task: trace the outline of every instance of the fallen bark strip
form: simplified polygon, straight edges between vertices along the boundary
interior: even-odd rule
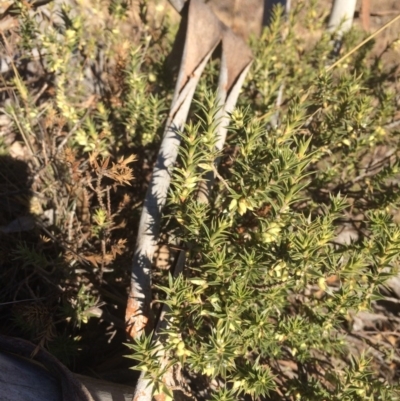
[[[216,117],[218,124],[216,131],[216,142],[215,147],[218,152],[222,151],[225,144],[228,124],[229,124],[230,116],[236,105],[239,94],[246,76],[250,68],[252,61],[252,54],[250,49],[244,41],[244,40],[237,36],[228,28],[224,27],[221,46],[221,61],[218,85],[217,94],[217,100],[219,107]],[[205,181],[202,182],[199,188],[198,200],[205,203],[208,203],[212,187],[214,186],[216,175],[214,171],[210,171],[205,176]],[[217,158],[214,163],[216,169],[220,162],[220,158]]]
[[[145,199],[139,227],[135,253],[132,266],[131,284],[126,313],[127,334],[134,339],[139,337],[146,326],[150,317],[151,287],[151,266],[158,238],[162,210],[165,204],[171,178],[171,170],[176,160],[180,143],[180,132],[185,124],[194,92],[201,74],[207,62],[221,39],[222,33],[221,23],[207,6],[200,0],[190,0],[182,10],[182,19],[177,39],[186,38],[183,50],[183,54],[171,108],[164,135]]]
[[[230,114],[233,110],[236,104],[239,93],[251,64],[252,58],[251,51],[243,40],[235,35],[231,30],[221,23],[221,62],[217,94],[217,102],[220,107],[216,117],[218,124],[216,132],[216,150],[221,151],[225,143],[228,123],[230,118]],[[163,346],[162,332],[168,327],[168,307],[164,304],[152,339],[154,346],[159,349],[158,355],[161,367],[166,369],[169,361]],[[152,397],[153,385],[150,380],[146,380],[144,371],[142,372],[137,384],[133,401],[150,401]],[[199,188],[198,197],[199,201],[208,202],[209,197],[215,178],[215,173],[212,171],[206,175],[206,179]],[[171,389],[180,387],[179,379],[180,375],[175,366],[175,373],[172,367],[166,371],[162,380],[167,388]],[[185,252],[181,251],[177,257],[178,258],[174,274],[175,277],[182,272],[185,262]],[[186,38],[185,47],[190,46],[190,37]],[[156,398],[161,401],[166,397],[160,394]],[[200,21],[205,17],[203,15],[196,14]],[[217,159],[214,165],[218,165],[220,159]]]

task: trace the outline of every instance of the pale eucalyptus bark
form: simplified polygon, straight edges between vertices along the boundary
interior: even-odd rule
[[[186,2],[186,0],[169,0],[169,2],[175,9],[178,13],[182,13],[181,12]]]
[[[177,38],[178,42],[184,38],[183,54],[172,103],[164,135],[153,171],[142,210],[132,268],[131,284],[126,313],[127,330],[130,337],[134,339],[139,338],[147,324],[151,313],[150,309],[151,297],[151,266],[158,239],[162,210],[165,204],[171,178],[171,171],[176,160],[180,143],[180,132],[185,124],[194,92],[201,74],[207,62],[221,39],[221,26],[219,21],[208,7],[200,0],[190,0],[189,7],[184,7],[181,25]]]
[[[328,30],[333,31],[337,31],[338,35],[341,36],[347,31],[351,29],[353,21],[357,0],[334,0],[328,24]]]
[[[263,12],[263,4],[264,0],[208,0],[207,3],[212,9],[218,18],[236,34],[246,40],[248,38],[252,35],[259,36],[261,32]]]
[[[216,116],[218,123],[216,131],[216,142],[215,147],[218,152],[222,152],[226,140],[227,128],[230,118],[230,114],[234,109],[245,78],[250,68],[252,58],[250,50],[243,40],[232,33],[231,29],[225,28],[223,33],[221,47],[221,61],[217,95],[217,101],[220,108]],[[205,181],[201,183],[198,195],[198,200],[205,203],[208,203],[210,195],[215,179],[215,173],[212,171],[206,174]],[[214,162],[216,168],[220,161],[219,158]]]
[[[332,55],[335,59],[339,54],[342,42],[342,37],[344,33],[351,29],[357,0],[333,0],[332,8],[328,24],[328,31],[336,34],[333,44],[333,50]]]
[[[171,110],[171,122],[168,123],[166,132],[160,152],[162,163],[157,161],[146,199],[144,211],[140,224],[137,251],[135,255],[131,292],[132,299],[142,301],[140,313],[144,310],[142,306],[150,301],[151,292],[141,295],[141,288],[150,288],[150,269],[152,256],[156,245],[162,208],[165,203],[168,188],[170,181],[170,169],[175,161],[178,152],[179,138],[176,131],[183,126],[198,78],[197,73],[201,74],[205,64],[218,44],[221,43],[221,63],[217,95],[217,100],[220,107],[217,117],[218,124],[216,132],[216,148],[221,151],[225,143],[229,114],[234,108],[242,85],[252,60],[251,51],[242,39],[233,34],[231,30],[221,23],[209,7],[200,0],[190,0],[186,9],[187,13],[183,15],[180,32],[186,29],[184,49],[178,77],[178,81]],[[164,306],[153,336],[153,345],[159,348],[158,356],[161,368],[167,365],[168,359],[162,344],[161,331],[168,326],[168,319],[164,319],[168,309]],[[139,379],[135,390],[134,401],[151,401],[154,386],[142,373]],[[215,178],[212,172],[199,190],[199,200],[207,201]],[[161,379],[169,387],[179,385],[170,369]],[[177,266],[174,272],[175,276],[181,273],[185,262],[185,255],[182,251],[178,257]],[[134,327],[133,333],[137,337],[142,329],[144,320]],[[165,155],[164,146],[169,152],[168,163],[165,162]],[[214,40],[207,40],[205,46],[203,36],[208,35]],[[146,203],[148,199],[155,201],[150,208]],[[161,401],[164,396],[160,395],[156,398]],[[189,85],[188,93],[184,93],[185,88]],[[157,177],[161,177],[162,183],[157,182]],[[179,121],[174,117],[179,113]],[[195,24],[195,18],[198,24],[197,30]],[[202,59],[197,56],[202,53]],[[197,55],[193,61],[193,54]],[[179,3],[176,9],[180,10]],[[143,282],[138,282],[139,277]]]

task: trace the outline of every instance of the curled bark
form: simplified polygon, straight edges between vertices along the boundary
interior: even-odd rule
[[[135,253],[132,266],[131,285],[126,313],[126,321],[128,334],[132,338],[138,338],[147,324],[150,314],[151,290],[151,266],[158,238],[162,210],[165,204],[170,181],[171,170],[176,160],[180,143],[179,133],[185,123],[194,92],[201,74],[207,62],[221,39],[222,33],[222,24],[207,6],[200,0],[192,0],[183,7],[181,25],[177,37],[178,42],[185,38],[181,63],[171,108],[164,135],[147,192],[140,221]]]

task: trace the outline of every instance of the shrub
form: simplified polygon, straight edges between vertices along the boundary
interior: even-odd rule
[[[330,71],[325,67],[333,62],[331,36],[324,32],[316,41],[303,26],[319,31],[321,15],[318,11],[294,12],[287,23],[278,16],[260,40],[253,41],[254,62],[230,122],[227,147],[220,156],[213,151],[216,105],[211,87],[216,81],[218,62],[211,62],[201,80],[187,128],[181,133],[183,144],[174,174],[160,242],[186,253],[184,274],[155,272],[156,304],[168,305],[168,325],[155,345],[149,335],[132,345],[137,367],[156,383],[156,391],[171,394],[172,389],[215,400],[247,399],[324,400],[394,400],[398,398],[397,318],[385,309],[385,325],[375,319],[359,328],[365,312],[377,310],[387,279],[397,275],[400,242],[399,217],[399,159],[397,66],[389,65],[387,56],[396,51],[394,43],[377,56],[371,55],[372,41]],[[137,12],[130,15],[125,2],[109,1],[107,7],[47,8],[47,15],[27,9],[25,2],[20,4],[19,27],[7,30],[1,45],[12,61],[2,77],[1,103],[7,117],[0,153],[10,152],[10,143],[22,142],[22,157],[31,169],[27,199],[17,198],[36,222],[34,230],[10,232],[10,221],[21,216],[20,210],[3,209],[1,217],[3,243],[1,251],[1,281],[7,283],[0,291],[0,302],[35,300],[6,312],[2,330],[24,335],[51,350],[68,364],[94,336],[85,328],[90,318],[110,320],[123,338],[121,315],[106,316],[100,306],[123,307],[140,202],[171,99],[171,85],[164,66],[176,25],[167,17],[160,18],[147,2],[141,2]],[[197,202],[197,183],[201,182],[217,156],[221,157],[217,183],[208,205]],[[363,34],[355,29],[343,38],[342,56],[362,40]],[[166,371],[174,371],[175,386],[168,388],[163,380]],[[1,183],[11,194],[12,179]],[[127,15],[134,21],[132,30],[127,28]],[[279,88],[283,88],[283,98],[277,107]],[[105,339],[100,323],[95,332]],[[114,338],[114,328],[106,333]]]
[[[170,275],[168,284],[159,287],[166,297],[160,302],[168,306],[167,327],[156,344],[147,336],[132,346],[138,366],[156,385],[156,392],[168,392],[165,369],[173,370],[178,384],[191,381],[200,396],[216,400],[258,399],[333,400],[398,399],[398,387],[390,386],[393,376],[381,368],[396,362],[391,345],[372,339],[379,329],[358,333],[354,323],[360,312],[368,310],[382,297],[382,287],[388,278],[398,274],[400,231],[396,219],[399,203],[398,179],[399,173],[398,131],[389,125],[397,108],[395,77],[382,66],[382,58],[369,59],[365,49],[348,58],[332,71],[326,68],[330,61],[332,46],[327,33],[310,49],[296,33],[302,21],[295,17],[286,24],[276,15],[275,22],[254,45],[255,59],[247,84],[239,99],[240,105],[232,114],[228,145],[223,154],[218,183],[208,206],[198,201],[196,184],[205,179],[205,173],[213,169],[212,140],[215,127],[215,99],[201,84],[195,116],[182,133],[183,144],[169,199],[167,231],[179,239],[186,257],[184,274]],[[361,33],[354,31],[345,38],[342,55],[360,39]],[[279,85],[284,85],[284,98],[281,108],[275,108]],[[350,241],[338,232],[354,225]],[[282,25],[288,32],[284,41],[279,40]],[[215,83],[214,68],[205,79]],[[159,362],[162,354],[169,364]]]

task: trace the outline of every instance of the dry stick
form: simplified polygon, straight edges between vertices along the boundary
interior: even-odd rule
[[[396,10],[387,10],[385,11],[376,11],[370,12],[370,16],[377,17],[382,17],[391,15],[396,14],[399,12]]]
[[[361,13],[361,17],[363,29],[367,31],[370,29],[370,0],[362,0]]]
[[[35,298],[20,300],[12,301],[8,302],[0,303],[0,307],[1,306],[12,304],[27,302],[31,302],[33,301],[38,302],[36,301],[47,299],[43,297],[42,298],[38,298],[34,299]]]
[[[180,69],[167,125],[145,199],[140,222],[135,253],[132,268],[131,285],[126,312],[127,331],[131,338],[137,339],[141,334],[147,323],[150,316],[151,290],[151,266],[158,238],[162,210],[165,204],[171,178],[170,174],[177,157],[180,140],[179,132],[185,123],[194,92],[201,74],[206,64],[221,38],[221,27],[219,21],[208,7],[200,0],[191,0],[189,6],[183,9],[183,16],[177,38],[178,42],[182,38],[186,37]]]
[[[360,43],[355,47],[345,54],[334,63],[325,69],[328,72],[332,70],[336,67],[343,61],[346,59],[376,36],[382,32],[395,22],[400,19],[400,14],[399,14],[379,29],[370,35],[363,41]],[[316,114],[320,112],[322,108],[320,106],[308,119],[307,121],[309,122],[313,119]],[[308,96],[313,88],[311,85],[306,91],[306,95]],[[261,119],[264,117],[262,116],[259,118]]]

